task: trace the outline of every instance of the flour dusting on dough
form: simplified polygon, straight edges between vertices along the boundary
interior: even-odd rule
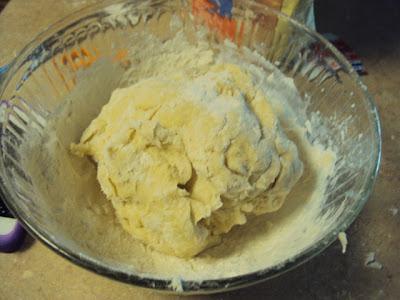
[[[283,205],[285,199],[302,174],[303,165],[299,158],[297,148],[284,134],[268,100],[255,85],[259,82],[236,64],[214,64],[210,63],[209,71],[194,77],[184,69],[161,76],[146,78],[127,88],[114,91],[109,102],[84,132],[79,144],[71,144],[72,151],[82,157],[86,155],[93,157],[97,164],[97,177],[103,191],[112,202],[117,217],[123,228],[133,236],[158,251],[182,257],[192,257],[207,248],[220,242],[222,235],[229,232],[236,225],[245,225],[248,218],[276,211]]]

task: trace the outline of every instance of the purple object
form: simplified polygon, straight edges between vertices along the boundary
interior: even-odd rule
[[[17,222],[16,223],[14,227],[9,233],[4,235],[0,235],[0,252],[13,252],[17,250],[21,246],[25,236],[25,231],[21,225]]]

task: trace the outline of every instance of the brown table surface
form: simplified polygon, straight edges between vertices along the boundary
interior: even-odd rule
[[[318,31],[323,32],[333,32],[344,38],[356,51],[361,57],[369,73],[363,79],[377,102],[382,120],[383,142],[383,151],[381,171],[373,195],[357,220],[348,231],[349,244],[347,253],[343,256],[339,242],[335,243],[320,255],[298,268],[273,280],[233,292],[208,296],[193,296],[186,299],[400,299],[400,212],[395,215],[396,209],[400,209],[400,28],[400,3],[395,0],[370,1],[342,0],[317,1],[315,9]],[[110,280],[90,272],[73,264],[51,251],[39,242],[28,238],[22,250],[13,254],[0,254],[0,299],[179,299],[184,297],[163,295]],[[0,15],[0,65],[9,62],[24,45],[47,26],[63,16],[96,0],[12,0]],[[383,265],[382,270],[364,266],[365,256],[374,251],[377,260]]]

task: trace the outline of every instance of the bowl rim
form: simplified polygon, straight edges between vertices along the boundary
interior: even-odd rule
[[[2,181],[0,181],[0,195],[7,206],[27,231],[49,248],[74,263],[86,269],[109,278],[142,287],[167,293],[186,294],[205,294],[231,290],[250,285],[273,278],[303,264],[324,250],[336,240],[339,232],[344,232],[354,221],[368,200],[372,193],[379,170],[381,159],[382,142],[381,137],[381,128],[379,114],[373,98],[368,92],[366,87],[345,57],[323,36],[287,15],[267,5],[258,3],[253,0],[245,0],[244,3],[282,18],[320,42],[332,52],[357,85],[361,88],[365,102],[369,109],[369,118],[373,126],[376,145],[376,152],[372,158],[374,162],[369,170],[368,179],[363,184],[364,189],[360,192],[358,203],[340,226],[330,231],[314,245],[304,250],[297,255],[281,264],[268,268],[236,276],[198,281],[194,280],[179,280],[183,289],[176,289],[174,279],[158,278],[149,274],[139,275],[122,271],[100,261],[77,253],[59,242],[55,237],[48,234],[40,228],[36,228],[21,215],[10,199],[7,189]],[[33,38],[19,53],[10,64],[4,80],[0,85],[0,98],[13,75],[32,51],[38,47],[42,41],[52,37],[48,34],[56,29],[60,30],[79,21],[81,16],[86,13],[92,13],[96,10],[117,4],[138,1],[126,0],[105,0],[74,11],[48,26]],[[9,176],[2,175],[3,179],[7,181],[9,187]],[[3,164],[1,160],[1,172],[3,172]]]

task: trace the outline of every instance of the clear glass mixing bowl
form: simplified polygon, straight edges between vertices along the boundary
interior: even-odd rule
[[[118,280],[144,287],[167,291],[177,291],[175,283],[170,280],[156,278],[130,272],[102,258],[72,246],[68,241],[80,242],[78,237],[67,236],[58,229],[56,219],[42,206],[39,197],[34,191],[30,175],[21,165],[20,146],[29,130],[43,127],[49,117],[74,89],[83,77],[77,76],[80,70],[90,70],[98,60],[108,60],[122,70],[133,63],[126,59],[129,34],[146,29],[162,39],[167,39],[181,28],[190,36],[202,22],[209,28],[209,38],[218,43],[225,38],[229,38],[242,47],[253,49],[273,63],[286,75],[293,78],[300,93],[309,103],[307,112],[310,117],[316,112],[326,120],[327,133],[312,137],[327,147],[330,140],[338,147],[339,162],[335,165],[337,177],[329,182],[326,202],[320,215],[331,214],[334,218],[332,225],[318,240],[296,255],[272,267],[261,269],[256,272],[235,277],[198,281],[181,281],[178,291],[186,293],[206,293],[232,289],[251,284],[276,276],[306,261],[323,250],[336,239],[339,232],[346,230],[358,214],[371,193],[379,166],[381,149],[380,127],[376,108],[365,87],[344,57],[321,36],[288,17],[268,7],[252,1],[234,1],[232,20],[202,17],[201,9],[189,1],[116,0],[103,2],[76,12],[47,29],[29,43],[11,64],[7,73],[0,80],[1,110],[3,118],[1,124],[1,154],[0,167],[2,195],[7,205],[29,231],[53,250],[81,266]],[[108,71],[99,68],[88,82],[92,89],[98,89],[101,84],[100,74]],[[180,18],[183,26],[167,26],[173,16]],[[345,130],[338,124],[345,124]]]

